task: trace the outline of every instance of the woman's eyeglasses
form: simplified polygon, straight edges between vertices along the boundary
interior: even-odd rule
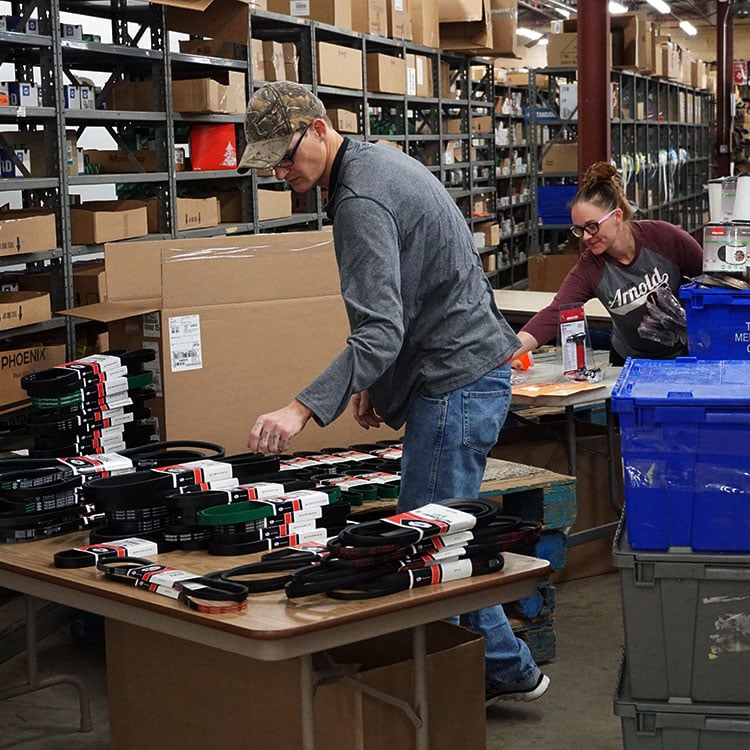
[[[310,126],[308,123],[298,132],[301,132],[301,136],[296,143],[281,159],[276,166],[278,168],[286,168],[291,167],[294,163],[294,158],[297,150]]]
[[[614,214],[617,210],[617,206],[598,220],[590,222],[582,226],[576,225],[572,225],[569,230],[573,236],[579,239],[583,238],[585,232],[592,236],[596,235],[600,229],[600,225]]]

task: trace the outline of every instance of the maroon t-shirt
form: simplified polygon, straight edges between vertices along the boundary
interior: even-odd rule
[[[647,310],[646,303],[648,295],[660,286],[668,286],[677,298],[680,285],[686,283],[686,277],[694,277],[702,272],[702,249],[698,242],[681,228],[667,222],[645,220],[631,223],[636,246],[636,256],[630,264],[623,264],[606,255],[595,256],[588,250],[584,250],[576,264],[567,275],[551,304],[532,318],[522,329],[533,336],[541,345],[556,338],[559,324],[558,312],[561,307],[584,303],[594,297],[598,298],[611,314],[613,327],[612,347],[621,357],[654,358],[671,358],[684,353],[684,346],[668,347],[640,336],[637,329]]]

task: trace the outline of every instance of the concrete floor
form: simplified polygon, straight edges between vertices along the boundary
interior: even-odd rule
[[[499,703],[487,710],[487,750],[551,750],[555,748],[582,748],[586,750],[615,750],[621,748],[619,719],[613,715],[612,704],[623,642],[619,582],[619,574],[613,573],[591,578],[562,583],[557,586],[556,615],[557,656],[554,661],[542,667],[552,680],[547,695],[533,704]],[[60,671],[75,674],[89,687],[94,730],[86,734],[78,732],[79,716],[76,693],[69,685],[62,685],[20,697],[0,701],[0,747],[22,750],[103,750],[109,747],[105,665],[104,656],[72,644],[66,628],[42,641],[39,663],[40,678]],[[0,666],[0,691],[24,681],[25,663],[22,656]]]

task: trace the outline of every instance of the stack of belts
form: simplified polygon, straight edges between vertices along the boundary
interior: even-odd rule
[[[154,374],[143,367],[156,356],[152,349],[129,351],[120,350],[91,356],[56,367],[24,375],[20,384],[30,397],[33,409],[26,420],[35,441],[29,456],[40,458],[111,453],[148,443],[154,431],[146,401],[156,394],[150,387]]]

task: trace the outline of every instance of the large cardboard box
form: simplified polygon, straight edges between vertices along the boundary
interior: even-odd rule
[[[612,66],[646,71],[649,64],[649,51],[647,43],[646,24],[648,23],[644,13],[627,13],[610,16],[610,30],[611,62]],[[577,19],[574,17],[563,21],[563,32],[577,34]],[[549,48],[548,51],[548,65],[553,65],[549,61]]]
[[[567,142],[563,143],[552,143],[542,151],[542,171],[545,173],[578,172],[578,146],[577,142]]]
[[[13,347],[0,349],[0,405],[7,406],[28,400],[28,395],[21,385],[21,378],[25,375],[57,366],[67,361],[65,344],[50,345],[38,343],[31,343],[23,346],[17,341]]]
[[[273,12],[280,13],[298,18],[304,18],[336,26],[345,29],[352,29],[352,9],[350,0],[308,0],[304,2],[299,2],[295,0],[267,0],[267,10]]]
[[[247,44],[249,13],[250,8],[265,9],[257,1],[249,3],[242,0],[153,0],[167,6],[167,22],[170,29],[202,37],[221,39],[240,44]]]
[[[493,46],[491,9],[490,0],[438,0],[440,29],[440,47],[444,49],[483,52],[490,52]]]
[[[54,249],[58,246],[57,239],[55,215],[44,209],[31,208],[27,209],[10,209],[0,210],[0,256],[14,255],[22,253],[41,252]]]
[[[434,48],[438,48],[440,43],[439,26],[439,11],[438,4],[433,0],[411,0],[412,40],[414,44]]]
[[[71,241],[75,244],[96,244],[125,239],[140,237],[148,233],[147,210],[143,201],[133,200],[91,201],[70,208],[71,228]]]
[[[104,246],[109,301],[66,312],[77,317],[108,323],[112,348],[143,348],[144,341],[159,351],[161,398],[149,401],[153,411],[164,410],[159,431],[162,439],[184,439],[185,435],[218,443],[231,452],[245,451],[249,426],[258,415],[288,403],[294,395],[318,376],[345,347],[349,328],[340,292],[331,230],[194,239],[116,243]],[[391,439],[399,434],[387,427],[365,433],[347,412],[325,429],[310,422],[293,442],[294,450],[316,450],[325,445],[347,445],[373,439]]]
[[[361,33],[368,34],[386,36],[388,31],[387,16],[387,6],[388,0],[351,0],[352,26],[353,30]]]
[[[577,254],[569,253],[562,254],[537,254],[528,258],[528,287],[530,291],[557,292],[564,278],[578,260]]]
[[[246,105],[245,73],[229,70],[215,70],[209,77],[181,80],[173,80],[173,107],[176,112],[200,112],[230,114],[245,114]]]
[[[31,291],[20,291],[18,292],[0,292],[0,330],[5,330],[47,321],[51,319],[50,293]]]
[[[96,260],[89,262],[78,262],[73,265],[73,277],[74,305],[79,306],[93,304],[106,300],[106,276],[103,261]],[[53,280],[49,271],[28,272],[18,279],[19,291],[39,291],[50,292],[54,303],[56,294],[53,288]],[[58,307],[64,307],[61,303]]]
[[[107,668],[112,750],[140,745],[144,747],[198,747],[187,739],[202,737],[205,715],[212,716],[211,742],[218,748],[232,747],[239,737],[251,738],[246,747],[260,750],[293,749],[303,747],[299,708],[299,688],[302,675],[299,660],[263,662],[112,620],[107,621]],[[336,671],[412,706],[411,688],[413,665],[410,632],[402,632],[327,650],[319,666],[330,674],[316,687],[314,700],[315,744],[316,750],[414,750],[416,729],[402,709],[336,680]],[[484,750],[486,743],[483,640],[476,634],[445,623],[433,623],[426,628],[426,667],[429,714],[429,747],[433,750]],[[128,698],[136,691],[160,696],[160,711],[144,713],[138,703]],[[203,695],[200,712],[194,710],[195,674],[213,687]],[[166,716],[182,716],[178,726],[164,721]]]
[[[327,42],[318,42],[317,46],[318,68],[318,83],[324,85],[362,90],[363,80],[362,52],[359,50],[332,44]]]
[[[404,58],[378,53],[368,53],[366,57],[367,67],[367,87],[369,91],[374,92],[398,94],[406,94],[406,64]]]
[[[281,42],[271,41],[263,41],[264,76],[266,81],[280,81],[285,80],[284,50]]]

